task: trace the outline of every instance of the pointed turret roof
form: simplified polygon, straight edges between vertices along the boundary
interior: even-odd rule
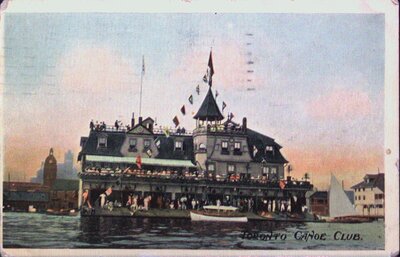
[[[210,87],[206,96],[196,115],[195,114],[194,119],[204,120],[213,121],[225,119],[221,112],[217,104],[212,92],[211,87]]]

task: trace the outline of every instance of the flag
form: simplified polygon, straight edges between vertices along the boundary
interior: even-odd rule
[[[218,91],[216,91],[215,98],[217,98],[219,94]]]
[[[199,96],[200,92],[200,87],[201,86],[197,85],[196,90],[196,91]]]
[[[152,153],[151,149],[148,149],[146,152],[149,157],[152,157]]]
[[[163,130],[164,133],[167,138],[170,136],[170,132],[168,128],[166,126]]]
[[[142,56],[142,72],[143,76],[145,73],[145,69],[144,56]]]
[[[136,158],[136,164],[140,170],[142,167],[142,162],[141,157],[139,154]]]
[[[280,180],[279,185],[279,187],[283,190],[284,189],[286,185],[284,181],[282,180]]]
[[[107,196],[111,195],[112,191],[112,187],[109,187],[105,192],[105,193]]]
[[[222,105],[222,110],[223,112],[226,107],[227,106],[225,102],[223,102]]]
[[[232,120],[234,116],[233,113],[230,113],[230,118],[228,119]]]
[[[191,96],[188,98],[190,104],[193,104],[193,95],[189,95]]]
[[[186,114],[185,105],[183,105],[180,110],[183,115],[185,115]]]
[[[211,88],[212,84],[212,77],[214,73],[214,71],[212,59],[212,52],[210,51],[209,61],[208,62],[208,66],[206,74],[203,78],[204,82],[208,83]]]
[[[173,122],[175,125],[176,128],[179,124],[179,121],[177,116],[175,116],[173,120]]]
[[[128,171],[130,168],[131,167],[127,167],[122,173],[124,173],[128,172]]]

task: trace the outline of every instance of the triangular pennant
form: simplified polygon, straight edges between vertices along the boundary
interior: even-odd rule
[[[201,86],[197,85],[196,90],[197,94],[200,95],[200,87]]]
[[[185,105],[183,105],[180,110],[183,115],[185,115],[186,114]]]
[[[222,110],[223,112],[226,107],[227,106],[225,102],[223,102],[222,105]]]
[[[189,103],[193,105],[193,95],[190,95],[189,99],[188,97]]]
[[[180,124],[179,121],[178,117],[176,115],[173,120],[174,125],[175,123],[175,127],[176,127]]]

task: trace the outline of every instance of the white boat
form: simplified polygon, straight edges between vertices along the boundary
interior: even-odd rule
[[[363,217],[358,215],[350,200],[343,189],[341,184],[333,174],[331,174],[330,188],[328,192],[329,206],[329,217],[327,220],[328,222],[351,223],[356,223],[372,221],[367,217]]]
[[[28,210],[28,212],[33,213],[37,212],[37,211],[36,207],[35,209],[33,205],[29,205]]]
[[[190,212],[190,216],[192,221],[209,221],[230,222],[247,222],[248,218],[244,215],[237,212],[238,208],[230,206],[221,206],[210,205],[202,207],[204,209],[199,211],[193,210]]]

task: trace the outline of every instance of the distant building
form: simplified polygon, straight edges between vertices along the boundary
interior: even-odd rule
[[[48,208],[53,209],[78,209],[78,202],[79,180],[71,180],[57,179],[54,184],[52,188],[50,193],[50,197],[48,205]]]
[[[17,211],[27,211],[30,205],[32,205],[39,211],[43,211],[47,208],[47,204],[49,200],[49,195],[50,188],[41,184],[34,183],[20,182],[3,182],[3,202],[4,210]]]
[[[380,173],[376,174],[367,174],[363,179],[363,181],[353,186],[352,188],[354,191],[354,203],[357,211],[359,215],[374,216],[384,216],[384,210],[385,206],[384,201],[384,174]]]
[[[46,159],[44,165],[44,171],[43,184],[47,186],[52,187],[57,177],[57,162],[53,154],[53,150],[51,147],[49,154],[49,155]]]
[[[329,216],[329,209],[328,192],[326,191],[318,191],[316,192],[310,196],[310,202],[311,212],[317,215],[325,216]]]
[[[59,209],[76,209],[78,206],[78,200],[79,180],[75,180],[57,179],[57,161],[54,155],[53,149],[51,148],[47,157],[42,164],[43,170],[43,184],[22,182],[3,182],[3,205],[5,210],[18,211],[28,211],[29,206],[33,206],[38,211],[44,211],[49,208],[58,210]],[[73,164],[73,156],[71,150],[65,154],[65,166],[71,169]]]
[[[61,163],[57,161],[57,179],[61,179],[78,180],[77,175],[78,171],[77,170],[73,165],[74,160],[74,156],[71,150],[69,150],[65,153],[64,158],[64,163]],[[36,183],[43,183],[43,174],[44,162],[42,162],[41,165],[40,169],[36,171],[36,176],[31,179],[31,182]]]

